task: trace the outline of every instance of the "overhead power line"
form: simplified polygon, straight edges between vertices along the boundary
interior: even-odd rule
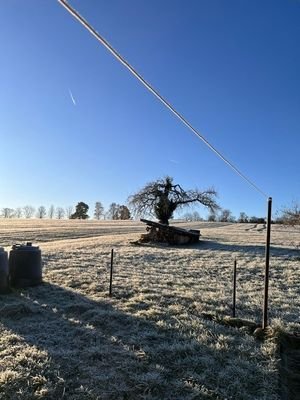
[[[159,100],[185,125],[201,140],[220,158],[230,167],[243,179],[257,191],[264,196],[268,197],[261,189],[246,176],[231,162],[224,156],[197,130],[163,97],[123,58],[86,20],[73,8],[64,0],[58,0],[59,3],[72,15],[109,51],[120,62]]]

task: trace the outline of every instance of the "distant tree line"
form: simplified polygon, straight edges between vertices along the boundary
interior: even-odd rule
[[[242,223],[254,223],[258,224],[265,223],[265,218],[253,216],[249,217],[242,211],[237,219],[229,209],[221,209],[218,213],[214,212],[209,213],[209,215],[205,218],[200,216],[200,214],[196,211],[190,213],[186,213],[181,217],[187,221],[204,221],[213,222]]]
[[[240,212],[239,216],[240,217],[236,218],[229,209],[222,209],[217,212],[212,212],[205,218],[201,217],[197,211],[190,213],[186,213],[181,217],[187,221],[201,221],[218,222],[243,223],[262,224],[266,223],[266,217],[249,216],[244,212]],[[279,212],[276,218],[272,219],[272,223],[288,225],[300,225],[300,206],[297,204],[293,204],[292,206],[286,207]]]
[[[23,218],[28,219],[32,218],[45,219],[86,219],[90,218],[88,214],[89,206],[83,202],[79,202],[75,207],[75,212],[73,206],[62,207],[51,205],[48,209],[42,205],[37,208],[30,205],[14,208],[5,207],[0,210],[0,218]],[[199,221],[220,222],[262,224],[266,222],[265,217],[249,216],[244,212],[240,212],[239,216],[237,219],[228,208],[210,212],[206,218],[201,216],[198,211],[194,211],[183,214],[181,218],[187,221]],[[131,213],[128,207],[114,202],[110,204],[106,211],[101,202],[97,201],[94,206],[93,219],[98,220],[108,219],[115,220],[127,220],[132,218]],[[272,222],[277,224],[294,225],[300,225],[300,205],[295,203],[290,206],[283,208]]]
[[[88,214],[89,206],[83,202],[79,202],[75,207],[71,206],[64,207],[51,205],[48,209],[42,205],[36,208],[31,205],[27,205],[23,207],[12,208],[6,207],[2,208],[0,212],[0,218],[23,218],[28,219],[32,218],[43,219],[86,219],[90,218]],[[131,214],[127,206],[115,203],[111,203],[107,211],[106,212],[101,202],[97,201],[94,208],[93,218],[97,220],[105,219],[122,220],[126,220],[131,219]]]
[[[174,182],[173,177],[167,176],[148,183],[141,189],[127,199],[128,206],[114,202],[110,204],[106,212],[101,202],[97,201],[94,208],[93,217],[97,220],[103,219],[120,220],[126,220],[131,219],[131,211],[135,217],[148,216],[157,218],[160,223],[168,225],[170,219],[174,218],[174,213],[180,210],[196,204],[203,206],[209,210],[207,221],[213,222],[246,223],[261,224],[265,223],[265,217],[249,216],[244,212],[240,212],[239,217],[236,218],[229,209],[220,207],[216,200],[217,193],[213,187],[204,190],[194,189],[185,189],[180,185]],[[88,213],[89,207],[87,204],[81,201],[76,205],[74,210],[73,206],[64,207],[56,207],[52,204],[48,210],[42,205],[36,209],[32,206],[28,205],[14,209],[6,207],[2,208],[0,216],[3,218],[31,218],[35,217],[41,219],[45,218],[54,219],[86,219],[90,218]],[[284,208],[273,222],[278,223],[292,225],[300,225],[300,205],[295,202],[292,206]],[[188,221],[200,221],[204,220],[197,211],[185,213],[182,217]]]

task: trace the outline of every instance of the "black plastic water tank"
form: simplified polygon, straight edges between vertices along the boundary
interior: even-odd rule
[[[1,247],[0,250],[0,294],[4,294],[9,292],[8,277],[9,273],[8,262],[8,255],[6,251]]]
[[[31,242],[25,245],[19,244],[13,245],[12,249],[9,256],[9,267],[10,285],[13,287],[18,287],[18,288],[37,285],[42,283],[42,271],[41,250],[36,246],[32,246]]]

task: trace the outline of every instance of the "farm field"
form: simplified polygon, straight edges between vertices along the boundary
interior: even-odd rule
[[[238,271],[237,316],[261,323],[264,270],[264,254],[265,230],[263,225],[210,223],[204,222],[179,223],[175,225],[201,230],[201,240],[198,245],[187,246],[139,245],[133,244],[145,230],[145,225],[135,221],[15,220],[0,220],[0,245],[8,250],[13,243],[31,241],[41,247],[43,259],[43,285],[14,291],[0,297],[0,399],[89,399],[93,400],[170,399],[210,399],[279,400],[278,356],[276,343],[272,337],[261,342],[243,328],[226,327],[204,316],[208,314],[224,316],[231,315],[232,279],[233,261],[237,257]],[[270,325],[292,332],[300,332],[299,310],[300,306],[300,229],[273,225],[271,238],[270,285]],[[108,297],[110,255],[112,247],[115,253],[113,296]]]

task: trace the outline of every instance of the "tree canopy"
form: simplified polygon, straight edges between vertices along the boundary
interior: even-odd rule
[[[130,211],[126,205],[122,205],[115,203],[111,203],[109,207],[109,209],[107,215],[110,219],[115,220],[126,220],[131,218],[131,216]]]
[[[209,208],[209,210],[213,212],[220,208],[215,199],[217,195],[216,191],[212,187],[202,192],[198,189],[189,190],[185,190],[178,184],[174,184],[172,177],[168,176],[149,183],[138,192],[128,198],[128,203],[130,207],[135,214],[140,216],[149,215],[157,217],[160,223],[167,224],[169,223],[169,219],[173,217],[174,211],[190,205],[194,203],[198,203]]]
[[[72,215],[71,213],[70,219],[88,219],[89,217],[87,213],[89,208],[89,207],[86,203],[82,202],[80,202],[76,205],[76,209],[74,213]]]

